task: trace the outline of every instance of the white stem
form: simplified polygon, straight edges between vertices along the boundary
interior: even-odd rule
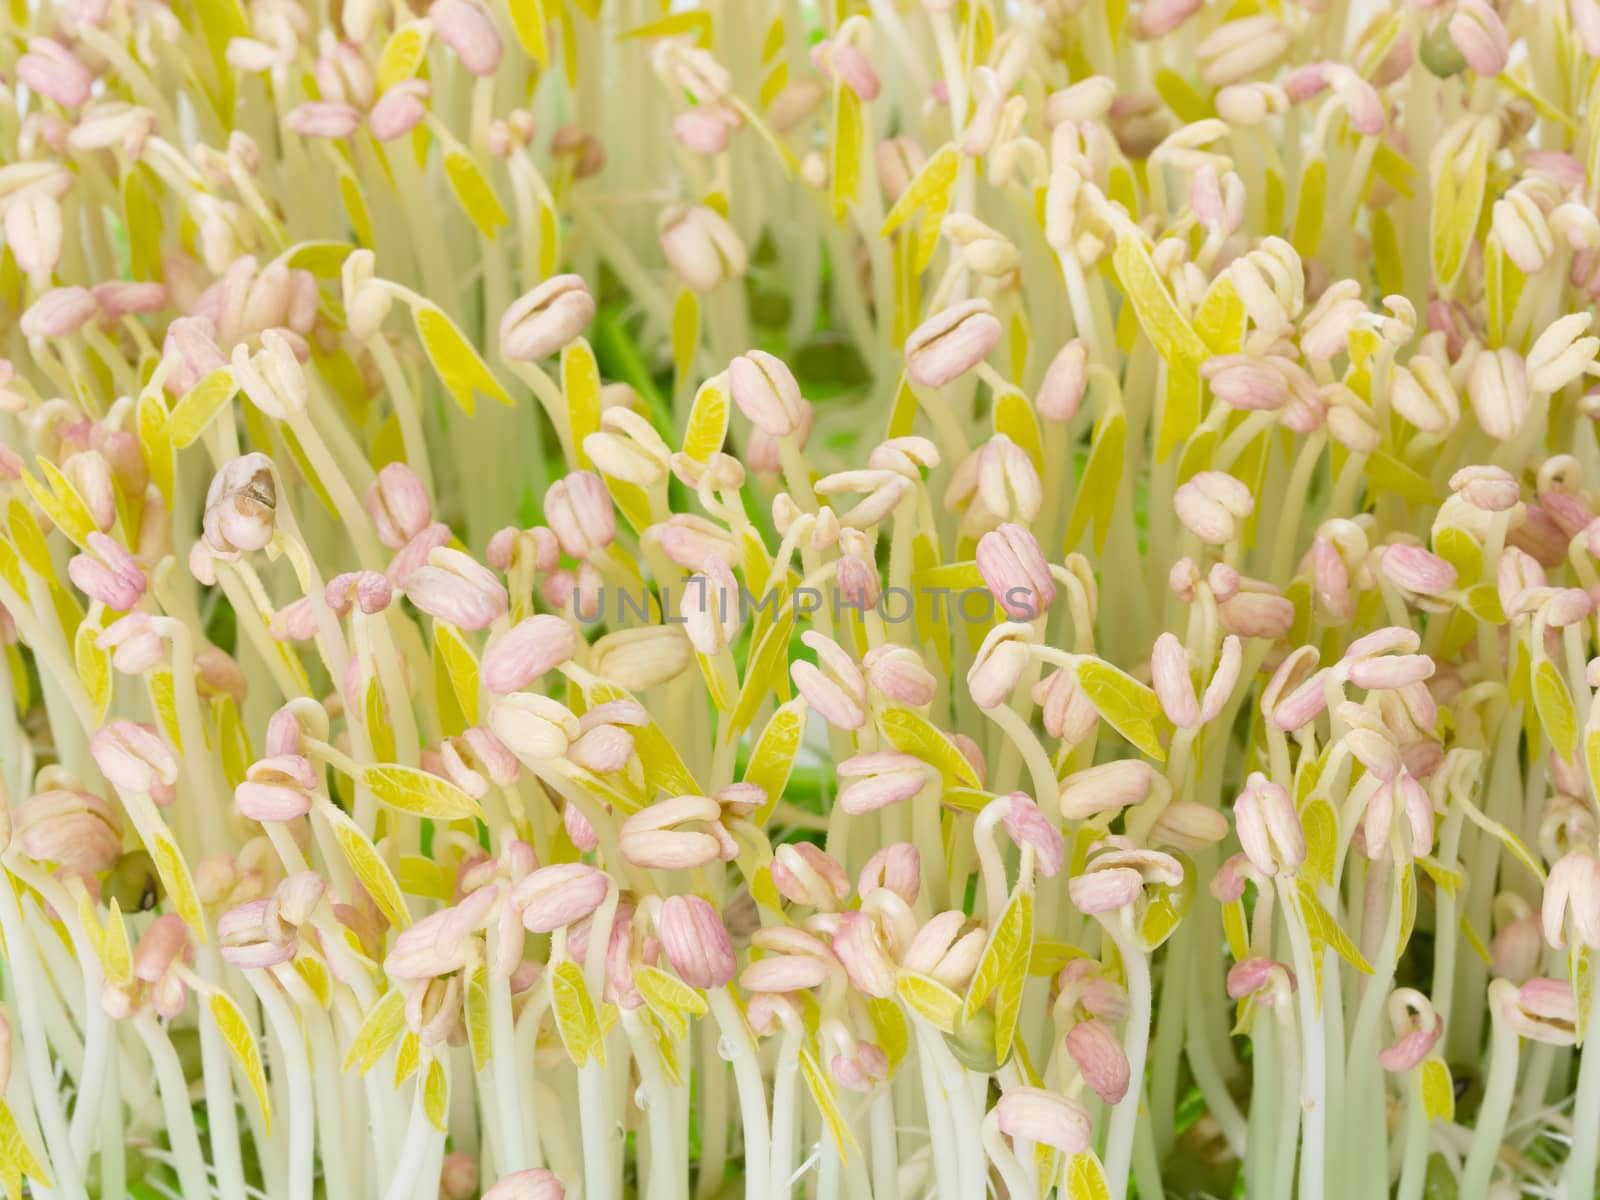
[[[710,1008],[732,1062],[744,1128],[746,1195],[750,1200],[757,1200],[768,1195],[768,1178],[771,1150],[770,1130],[765,1090],[753,1037],[730,992],[725,988],[711,988],[707,994]]]
[[[1130,1006],[1124,1037],[1124,1050],[1129,1063],[1130,1083],[1128,1092],[1113,1110],[1107,1138],[1105,1163],[1107,1179],[1112,1195],[1125,1195],[1143,1090],[1144,1065],[1147,1056],[1151,1011],[1151,986],[1148,955],[1139,941],[1130,909],[1122,909],[1105,925],[1116,943],[1123,960]]]
[[[159,1088],[166,1129],[181,1186],[186,1196],[207,1196],[210,1192],[204,1161],[189,1099],[187,1082],[182,1067],[172,1043],[151,1012],[143,1012],[135,1019],[134,1024],[151,1057]]]
[[[79,1160],[72,1150],[70,1136],[51,1065],[49,1043],[44,1032],[39,1005],[50,993],[39,976],[32,937],[25,925],[15,892],[10,882],[0,881],[0,926],[8,950],[7,963],[12,975],[13,997],[21,1029],[21,1039],[33,1103],[45,1141],[56,1196],[86,1199]]]
[[[1513,1100],[1518,1063],[1519,1035],[1491,1008],[1492,1027],[1489,1065],[1482,1104],[1474,1131],[1470,1150],[1461,1178],[1460,1194],[1464,1200],[1486,1200],[1494,1166],[1499,1153],[1506,1122]]]
[[[289,1171],[287,1200],[311,1200],[313,1193],[315,1107],[312,1076],[303,1033],[298,1021],[281,994],[276,980],[268,972],[252,970],[247,975],[260,999],[282,1053],[286,1071],[288,1090],[287,1110],[283,1115],[289,1123],[288,1162]]]

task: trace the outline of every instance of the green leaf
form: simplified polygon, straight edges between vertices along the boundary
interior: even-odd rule
[[[1301,879],[1298,883],[1297,898],[1301,916],[1309,935],[1314,963],[1319,974],[1316,983],[1320,1005],[1321,987],[1321,965],[1324,948],[1332,948],[1338,955],[1364,974],[1373,975],[1373,969],[1357,948],[1344,928],[1322,905],[1316,895],[1315,886],[1309,880]]]
[[[1203,386],[1198,366],[1185,358],[1167,362],[1165,371],[1166,387],[1165,399],[1162,406],[1157,448],[1157,462],[1164,462],[1178,444],[1189,439],[1200,422],[1203,402]]]
[[[204,916],[187,863],[169,831],[163,827],[156,830],[147,846],[166,892],[168,902],[189,927],[197,942],[204,944],[207,938]]]
[[[1234,900],[1223,904],[1223,921],[1225,937],[1230,953],[1236,961],[1241,961],[1250,956],[1250,945],[1247,924],[1242,901]]]
[[[313,240],[296,244],[281,256],[289,267],[307,271],[314,276],[325,279],[339,279],[344,262],[356,248],[351,243],[329,240]]]
[[[676,748],[657,723],[651,720],[647,725],[631,727],[635,748],[650,784],[671,795],[705,795],[700,785],[685,765]],[[615,700],[634,700],[632,693],[609,683],[597,682],[585,689],[585,698],[592,707]]]
[[[140,395],[136,413],[136,425],[139,442],[151,476],[166,503],[170,507],[173,495],[175,468],[175,451],[171,439],[168,414],[159,392],[147,390]]]
[[[1182,852],[1174,849],[1170,852],[1182,862],[1183,874],[1180,883],[1176,887],[1163,884],[1146,887],[1148,903],[1140,923],[1140,937],[1147,950],[1152,952],[1169,938],[1191,909],[1197,884],[1196,871],[1193,862]]]
[[[729,719],[731,731],[737,733],[749,726],[764,703],[775,698],[782,700],[788,696],[787,656],[795,621],[794,605],[787,603],[787,592],[779,596],[780,613],[775,622],[765,630],[749,659],[736,703]],[[804,724],[803,712],[796,708],[799,726]]]
[[[1377,450],[1368,456],[1365,466],[1366,474],[1371,485],[1375,485],[1377,490],[1393,493],[1410,502],[1418,504],[1432,504],[1437,500],[1432,483],[1421,473],[1384,450]]]
[[[1037,470],[1043,471],[1046,465],[1043,459],[1042,435],[1032,406],[1020,390],[1006,389],[995,398],[993,422],[995,431],[1005,435],[1026,452]]]
[[[396,1089],[417,1070],[421,1060],[421,1050],[419,1038],[416,1034],[407,1031],[402,1036],[396,1058],[394,1076],[394,1085]]]
[[[722,449],[723,438],[728,437],[728,397],[723,379],[719,378],[708,379],[694,395],[694,404],[690,411],[690,421],[683,433],[683,452],[696,462],[709,462],[711,455]]]
[[[1238,352],[1242,346],[1247,328],[1247,315],[1231,275],[1223,272],[1217,276],[1208,287],[1196,314],[1194,323],[1196,332],[1212,353],[1219,355]]]
[[[0,1163],[8,1173],[8,1192],[20,1199],[21,1193],[20,1182],[14,1176],[27,1176],[46,1188],[52,1187],[51,1177],[24,1137],[9,1106],[0,1098]]]

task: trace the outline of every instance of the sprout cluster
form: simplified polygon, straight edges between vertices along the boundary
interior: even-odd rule
[[[0,69],[0,1179],[7,1197],[259,1200],[898,1200],[1595,1196],[1600,1137],[1600,705],[1600,336],[1600,0],[1238,0],[410,0],[46,0],[11,4]]]

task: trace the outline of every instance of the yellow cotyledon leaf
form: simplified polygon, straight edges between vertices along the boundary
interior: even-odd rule
[[[1067,1200],[1113,1200],[1101,1163],[1091,1149],[1075,1153],[1067,1166],[1067,1183],[1066,1194]]]
[[[448,781],[429,772],[397,764],[379,764],[364,768],[359,782],[369,789],[380,802],[413,815],[443,820],[471,818],[483,819],[482,811],[476,802],[465,792]]]
[[[1019,888],[1011,894],[994,927],[971,982],[966,989],[966,999],[962,1006],[962,1021],[970,1021],[1008,974],[1027,974],[1027,959],[1034,948],[1034,895],[1026,888]]]
[[[97,721],[104,722],[112,694],[112,672],[109,652],[100,648],[96,642],[101,630],[97,624],[86,619],[78,625],[74,640],[74,661],[79,679],[94,709]]]
[[[1577,716],[1571,695],[1554,663],[1546,660],[1540,663],[1533,675],[1532,685],[1535,705],[1545,733],[1552,746],[1563,759],[1570,760],[1577,749],[1578,739]]]
[[[1455,1109],[1455,1096],[1452,1076],[1447,1064],[1437,1057],[1430,1057],[1421,1064],[1419,1085],[1425,1114],[1429,1121],[1453,1122]]]
[[[1433,201],[1430,217],[1430,252],[1435,286],[1443,290],[1453,283],[1466,261],[1468,252],[1477,229],[1479,215],[1485,199],[1490,150],[1489,136],[1475,128],[1466,135],[1466,144],[1452,154],[1448,144],[1441,146],[1434,180]],[[1460,161],[1464,152],[1466,161]]]
[[[448,390],[461,408],[469,415],[475,410],[475,393],[480,393],[509,408],[514,402],[463,334],[443,311],[424,302],[413,309],[414,324],[430,360]]]
[[[840,1109],[833,1084],[809,1048],[802,1051],[800,1055],[801,1071],[813,1100],[822,1115],[837,1148],[842,1161],[848,1163],[850,1149],[858,1145]]]
[[[894,748],[921,758],[938,769],[948,782],[971,788],[980,788],[980,782],[971,764],[950,737],[933,726],[920,714],[912,710],[896,706],[887,706],[877,716],[878,730]]]
[[[24,1137],[9,1106],[0,1098],[0,1166],[18,1176],[25,1176],[48,1188],[52,1186],[51,1177]],[[7,1183],[8,1191],[20,1200],[21,1195],[20,1180],[12,1180]]]
[[[879,237],[887,237],[908,220],[913,213],[923,208],[935,211],[942,217],[958,172],[959,158],[954,145],[947,143],[931,156],[906,189],[894,203],[879,229]]]
[[[238,391],[231,367],[225,365],[215,369],[197,383],[178,401],[167,420],[166,427],[168,437],[177,449],[183,449],[194,443]]]
[[[546,31],[547,18],[544,9],[544,0],[514,0],[508,7],[519,43],[542,71],[549,66],[549,49]]]
[[[107,921],[101,939],[101,945],[106,976],[111,982],[121,985],[129,983],[133,976],[132,952],[126,927],[118,901],[114,896],[110,901]]]
[[[729,399],[724,379],[718,377],[703,384],[696,393],[685,432],[682,450],[685,455],[701,463],[709,462],[711,456],[722,449],[729,427],[730,414]]]
[[[642,965],[635,969],[634,982],[645,1004],[674,1039],[682,1039],[688,1032],[687,1016],[703,1016],[708,1010],[707,1002],[699,993],[680,980],[654,967]]]
[[[776,803],[789,779],[806,725],[806,704],[798,697],[779,706],[757,739],[744,775],[744,782],[760,786],[768,795],[768,806]]]
[[[593,352],[586,340],[580,336],[563,348],[560,359],[563,391],[566,401],[573,448],[581,468],[591,465],[582,448],[584,438],[599,431],[601,426],[601,382],[599,369]]]
[[[446,1118],[449,1094],[448,1080],[443,1065],[437,1058],[430,1062],[423,1086],[424,1111],[430,1122],[440,1132],[446,1132]]]
[[[136,412],[136,426],[139,442],[152,479],[166,503],[170,506],[174,487],[175,453],[168,426],[169,418],[163,401],[158,392],[147,390],[141,393]]]
[[[865,133],[863,124],[861,99],[840,79],[835,88],[836,99],[831,180],[832,207],[835,220],[841,219],[856,198],[860,187],[861,163]]]
[[[486,968],[480,966],[474,971],[465,991],[464,1001],[468,1038],[471,1049],[475,1071],[482,1072],[491,1060],[493,1051],[489,990],[490,985]]]
[[[21,477],[26,488],[40,508],[59,529],[81,549],[88,550],[87,539],[97,528],[87,505],[74,486],[52,461],[40,456],[34,460],[44,480],[43,484],[31,474],[24,471]]]
[[[477,725],[479,713],[479,665],[460,630],[445,622],[433,622],[434,642],[445,667],[454,697],[469,725]]]
[[[1144,331],[1163,358],[1170,360],[1184,358],[1197,363],[1210,357],[1207,347],[1177,307],[1155,267],[1149,250],[1139,237],[1121,236],[1113,255],[1116,273]]]
[[[371,841],[355,822],[338,809],[324,806],[323,813],[341,849],[360,882],[391,923],[403,929],[412,923],[397,881]]]
[[[204,945],[208,937],[202,908],[186,861],[169,831],[162,828],[156,831],[148,848],[167,893],[168,900],[199,942]]]
[[[591,1059],[602,1067],[605,1062],[605,1049],[599,1020],[581,971],[571,960],[563,960],[551,972],[552,1003],[558,1032],[572,1062],[580,1068]]]
[[[451,190],[461,208],[486,239],[494,240],[499,228],[509,223],[509,217],[489,181],[471,154],[464,147],[454,146],[447,150],[444,157],[444,167]]]
[[[379,94],[417,73],[425,57],[431,30],[430,24],[424,20],[413,20],[397,28],[386,41],[381,52],[377,73],[377,90]],[[511,6],[513,12],[528,0],[519,0]]]
[[[1112,412],[1102,417],[1096,426],[1088,459],[1075,496],[1064,547],[1068,553],[1076,546],[1092,522],[1094,526],[1094,543],[1097,553],[1103,550],[1108,537],[1124,471],[1128,421],[1122,412]]]
[[[217,990],[208,994],[206,1004],[212,1020],[252,1089],[261,1111],[265,1130],[271,1131],[271,1109],[266,1077],[259,1048],[247,1020],[233,999],[224,992]]]
[[[1077,682],[1103,719],[1138,748],[1159,761],[1166,759],[1159,737],[1159,729],[1164,721],[1159,702],[1153,690],[1119,669],[1101,660],[1085,656],[1076,659],[1074,667]]]
[[[961,1015],[962,1001],[959,995],[943,984],[929,977],[914,972],[902,971],[896,985],[897,994],[907,1007],[942,1032],[951,1032]]]
[[[405,994],[397,989],[390,989],[367,1014],[352,1040],[340,1070],[346,1073],[353,1068],[363,1075],[369,1072],[405,1030]]]

